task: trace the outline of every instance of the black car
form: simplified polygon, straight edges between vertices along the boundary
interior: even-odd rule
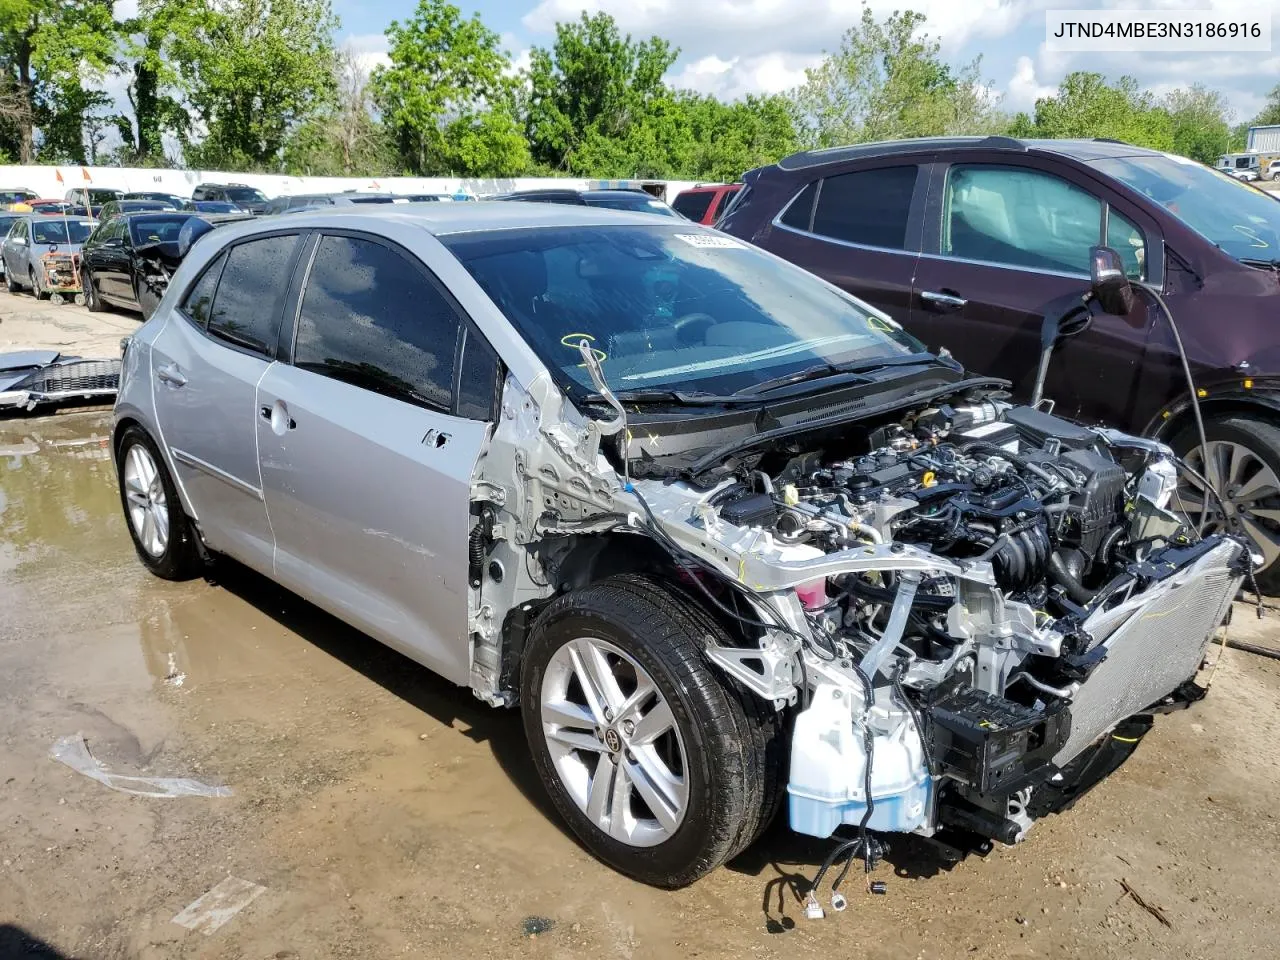
[[[167,201],[135,199],[122,199],[105,203],[100,209],[97,216],[104,221],[125,213],[177,210],[181,208]]]
[[[99,312],[111,306],[139,312],[148,317],[159,299],[145,284],[149,263],[139,252],[153,244],[176,240],[183,225],[196,214],[183,211],[142,212],[122,213],[102,222],[84,244],[81,255],[82,284],[86,303],[90,311]]]
[[[196,201],[225,201],[235,204],[238,209],[258,215],[266,212],[270,199],[258,189],[242,184],[230,184],[202,183],[194,188],[191,200]]]
[[[667,204],[644,191],[628,189],[612,189],[578,190],[562,188],[548,188],[513,192],[488,198],[497,201],[537,202],[600,207],[634,212],[647,213],[684,219]]]

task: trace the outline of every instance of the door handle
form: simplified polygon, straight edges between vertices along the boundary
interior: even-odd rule
[[[967,303],[967,299],[943,292],[927,291],[920,294],[922,300],[939,308],[948,311],[962,309]]]
[[[156,375],[157,379],[176,387],[184,386],[187,382],[187,378],[181,372],[179,368],[175,363],[157,368]]]
[[[278,403],[275,407],[264,405],[260,407],[260,417],[272,424],[273,430],[278,434],[283,433],[285,429],[291,430],[296,429],[296,421],[289,416],[283,403]],[[278,410],[279,416],[275,416]]]

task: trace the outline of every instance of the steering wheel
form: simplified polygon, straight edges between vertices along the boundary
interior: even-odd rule
[[[677,340],[684,344],[690,344],[694,342],[698,330],[700,329],[705,339],[705,332],[717,323],[715,318],[705,312],[692,312],[675,319],[672,324]]]

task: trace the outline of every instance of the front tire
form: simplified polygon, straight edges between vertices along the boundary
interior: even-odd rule
[[[91,312],[104,312],[106,308],[102,302],[94,286],[94,279],[91,271],[86,268],[82,273],[82,287],[86,307]]]
[[[5,276],[5,283],[7,291],[11,294],[16,294],[21,291],[21,286],[15,279],[11,271],[6,271]]]
[[[525,730],[536,767],[558,812],[593,855],[618,871],[650,885],[672,889],[690,884],[745,849],[768,826],[779,806],[785,747],[778,713],[714,672],[703,651],[707,642],[730,643],[724,629],[689,597],[669,586],[637,575],[614,577],[557,598],[540,615],[527,645],[521,675],[521,701]]]
[[[202,564],[191,523],[185,514],[173,481],[155,444],[143,429],[136,424],[127,427],[120,439],[116,460],[121,502],[129,532],[140,560],[156,576],[170,580],[189,580],[201,572]]]
[[[1244,416],[1229,416],[1205,421],[1205,432],[1208,449],[1207,465],[1194,429],[1182,431],[1172,445],[1195,470],[1206,476],[1220,492],[1226,507],[1225,517],[1211,496],[1205,527],[1209,531],[1225,531],[1246,535],[1263,555],[1263,564],[1255,572],[1258,587],[1270,596],[1280,595],[1280,429],[1269,422]],[[1180,482],[1176,503],[1194,523],[1199,523],[1202,499],[1201,486],[1183,477]]]
[[[29,272],[29,280],[33,296],[39,300],[43,300],[47,298],[48,294],[42,288],[39,281],[38,275],[34,269],[30,267]]]

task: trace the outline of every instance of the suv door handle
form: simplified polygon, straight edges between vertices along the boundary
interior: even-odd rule
[[[922,300],[943,310],[949,311],[961,309],[967,304],[967,299],[943,292],[926,291],[920,294]]]
[[[187,382],[187,378],[181,372],[176,364],[170,364],[156,369],[156,377],[161,381],[176,387],[184,386]]]

